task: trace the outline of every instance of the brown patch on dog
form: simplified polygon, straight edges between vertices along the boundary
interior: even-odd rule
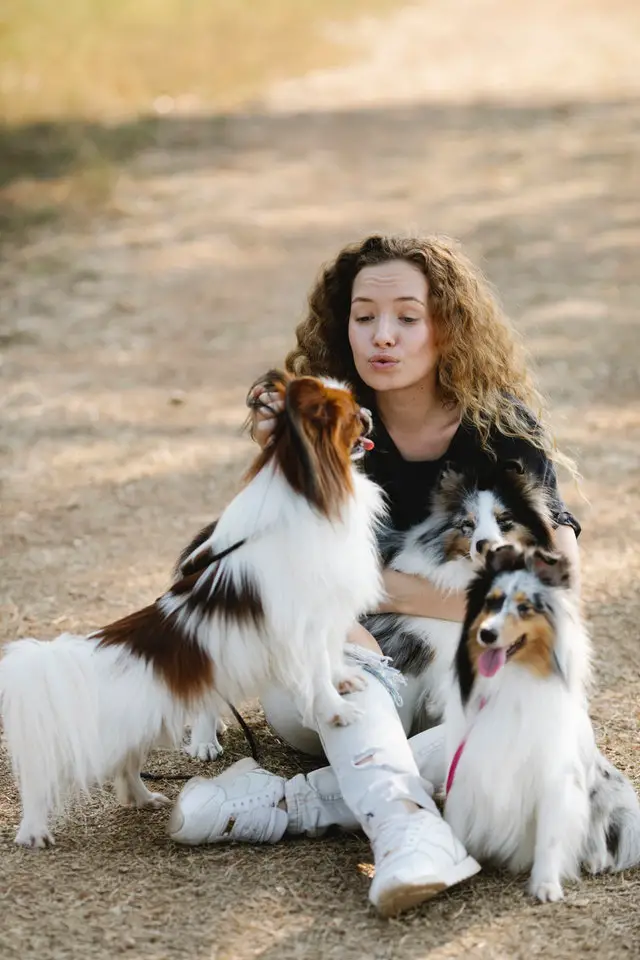
[[[487,648],[479,644],[478,637],[478,632],[482,624],[487,618],[488,612],[484,609],[475,619],[469,627],[467,638],[467,649],[473,673],[476,678],[479,674],[477,667],[478,661],[482,653]]]
[[[187,568],[186,561],[200,548],[208,541],[217,526],[218,520],[216,519],[204,527],[196,534],[188,545],[184,548],[179,557],[174,570],[175,577],[189,573],[194,573],[207,567],[206,558],[199,553],[196,558],[191,561]]]
[[[524,547],[532,546],[536,543],[536,539],[530,530],[526,527],[514,521],[512,527],[503,534],[506,541]]]
[[[212,592],[210,578],[202,578],[199,571],[176,582],[164,597],[184,597],[184,604],[176,612],[165,613],[161,607],[162,598],[145,608],[104,627],[94,635],[99,641],[100,646],[121,646],[148,663],[176,697],[188,702],[196,700],[214,686],[215,676],[214,664],[208,652],[196,639],[196,625],[217,616],[222,621],[220,628],[225,629],[234,624],[258,630],[264,628],[265,612],[255,584],[243,577],[237,586],[227,577],[221,576]],[[188,618],[190,627],[184,626]]]
[[[228,575],[222,574],[212,591],[211,584],[216,569],[212,569],[210,577],[201,578],[200,572],[185,577],[173,585],[168,595],[177,597],[187,595],[184,608],[185,612],[196,612],[203,618],[217,616],[223,621],[226,628],[234,624],[260,630],[264,628],[265,613],[261,598],[256,586],[248,577],[240,575],[238,585]]]
[[[504,600],[505,595],[503,591],[498,588],[494,588],[487,594],[486,601],[486,605],[488,605],[493,601]]]
[[[287,481],[294,491],[303,496],[323,515],[329,518],[338,516],[345,501],[353,492],[351,454],[355,444],[367,429],[366,418],[362,415],[355,399],[348,390],[330,386],[317,378],[308,376],[293,378],[286,374],[271,373],[271,388],[284,402],[284,410],[278,417],[271,444],[262,451],[251,466],[245,478],[247,482],[254,478],[266,464],[275,458]]]
[[[524,645],[510,656],[509,660],[526,668],[532,673],[543,678],[550,676],[554,671],[554,663],[553,654],[555,642],[555,635],[550,623],[545,617],[533,610],[523,618],[507,617],[505,623],[506,627],[513,619],[513,630],[509,629],[507,637],[513,636],[512,644],[524,636],[526,637]]]
[[[164,681],[175,697],[187,702],[197,699],[214,685],[214,667],[211,658],[194,637],[187,635],[179,626],[175,615],[166,617],[157,602],[104,627],[96,635],[100,646],[107,647],[120,646],[132,654],[145,660]]]
[[[470,549],[470,539],[462,534],[459,530],[452,529],[447,532],[443,539],[443,552],[446,560],[449,561],[468,556]]]

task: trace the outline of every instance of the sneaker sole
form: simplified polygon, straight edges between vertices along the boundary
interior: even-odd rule
[[[215,778],[207,778],[199,776],[191,778],[181,792],[172,810],[167,826],[167,832],[171,840],[182,845],[200,845],[206,843],[206,840],[201,839],[181,838],[180,834],[184,826],[185,818],[180,806],[180,800],[193,789],[197,783],[213,779],[220,783],[228,782],[240,773],[248,772],[257,768],[258,764],[251,758],[243,758],[227,768]]]
[[[425,878],[417,883],[398,885],[381,894],[377,901],[371,901],[381,916],[385,918],[395,916],[433,898],[445,890],[477,874],[481,868],[479,863],[469,856],[464,860],[445,871],[439,877]]]

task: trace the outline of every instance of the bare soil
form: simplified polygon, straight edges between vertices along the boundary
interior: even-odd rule
[[[640,353],[637,310],[640,299],[640,84],[637,66],[638,6],[619,0],[506,5],[503,0],[422,3],[361,27],[368,52],[350,66],[274,86],[254,108],[217,118],[189,117],[162,120],[160,144],[123,167],[112,211],[84,226],[43,227],[24,245],[7,248],[1,267],[2,639],[94,628],[159,595],[182,545],[231,497],[251,450],[240,431],[246,387],[258,373],[283,358],[316,271],[343,243],[373,230],[439,232],[455,236],[487,272],[528,342],[553,408],[559,443],[579,458],[589,505],[568,485],[565,494],[583,522],[584,599],[595,642],[594,720],[603,750],[639,785],[640,601]],[[293,839],[273,847],[175,848],[164,834],[167,813],[120,810],[108,789],[58,827],[56,849],[32,853],[12,845],[19,814],[15,790],[4,757],[0,771],[0,955],[9,958],[206,958],[210,960],[353,958],[552,958],[640,956],[639,873],[584,881],[560,905],[538,906],[526,897],[523,880],[490,872],[394,922],[378,920],[366,903],[370,854],[364,838]],[[266,766],[290,774],[305,765],[266,730],[254,713]],[[177,754],[156,754],[153,769],[190,775],[204,766]],[[205,769],[213,774],[248,751],[239,731],[232,729],[223,760]],[[180,784],[167,780],[165,791],[175,797]]]

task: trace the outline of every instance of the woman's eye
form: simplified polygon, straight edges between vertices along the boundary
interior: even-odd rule
[[[365,315],[363,316],[358,316],[354,317],[355,322],[359,323],[366,322],[373,320],[373,316],[369,315]]]
[[[399,319],[403,322],[411,324],[411,323],[415,323],[418,322],[419,318],[418,317],[406,316],[401,316]]]

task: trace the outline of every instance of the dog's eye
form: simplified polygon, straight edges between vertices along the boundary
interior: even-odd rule
[[[473,533],[474,529],[474,525],[471,521],[467,520],[462,522],[460,526],[460,530],[463,535],[467,537],[471,537]]]
[[[526,617],[532,612],[532,608],[530,604],[526,602],[518,603],[517,609],[518,615],[522,617]]]
[[[497,517],[497,521],[499,528],[502,532],[507,532],[513,528],[513,519],[510,513],[504,512]]]

